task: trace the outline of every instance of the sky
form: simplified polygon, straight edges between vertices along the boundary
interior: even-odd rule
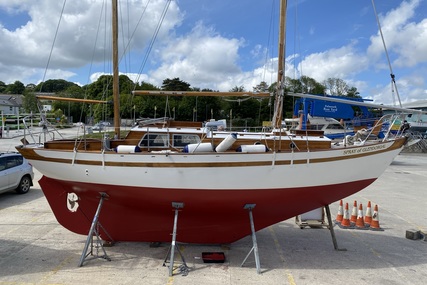
[[[119,21],[120,71],[135,81],[144,81],[160,87],[164,79],[180,78],[195,87],[223,91],[242,86],[249,92],[263,80],[269,84],[276,81],[277,66],[278,0],[171,0],[154,42],[153,38],[168,0],[119,0]],[[404,103],[427,99],[427,0],[375,0],[375,7],[378,15],[390,61],[389,65],[380,34],[371,0],[288,0],[285,74],[292,78],[298,78],[302,75],[311,77],[321,83],[328,78],[339,78],[358,90],[361,96],[379,104],[396,105],[399,100]],[[10,84],[18,80],[26,85],[50,79],[63,79],[83,85],[93,82],[101,75],[111,73],[110,0],[69,0],[65,2],[58,0],[0,0],[0,81]],[[391,89],[390,68],[395,76],[397,90]]]

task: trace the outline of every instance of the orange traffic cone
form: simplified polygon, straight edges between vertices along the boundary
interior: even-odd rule
[[[367,208],[364,221],[366,226],[370,226],[370,225],[372,221],[372,216],[371,205],[371,201],[368,201]]]
[[[349,211],[348,207],[349,209],[348,203],[346,203],[344,212],[343,216],[343,220],[342,220],[341,224],[339,224],[341,228],[351,228],[351,225],[349,217]]]
[[[363,207],[361,203],[359,206],[359,207],[356,223],[356,228],[359,229],[367,229],[365,225],[364,219],[363,216]]]
[[[343,202],[341,199],[340,202],[337,215],[336,218],[336,223],[341,223],[343,219]]]
[[[372,222],[371,220],[370,228],[371,230],[375,230],[379,231],[383,230],[380,226],[379,222],[378,205],[375,205],[374,210],[372,217]]]
[[[356,223],[357,217],[357,202],[355,199],[354,203],[351,216],[350,218],[350,222],[354,225]]]

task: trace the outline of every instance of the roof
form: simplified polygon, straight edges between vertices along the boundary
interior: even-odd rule
[[[19,94],[0,94],[0,106],[6,106],[17,107],[22,106],[23,99],[23,95]]]

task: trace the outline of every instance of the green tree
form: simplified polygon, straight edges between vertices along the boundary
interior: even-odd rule
[[[51,79],[44,82],[39,83],[36,87],[36,91],[39,92],[53,93],[57,93],[63,91],[72,86],[78,86],[77,84],[61,79]]]
[[[318,82],[314,79],[307,76],[301,76],[301,79],[300,79],[302,87],[302,91],[303,93],[314,94],[324,94],[325,90],[325,86]]]
[[[7,85],[5,92],[5,93],[10,94],[24,94],[25,88],[24,84],[23,83],[19,81],[16,81],[12,84]]]
[[[163,80],[162,89],[161,87],[162,90],[173,91],[189,91],[190,89],[190,84],[177,78],[169,79],[170,78]]]
[[[337,78],[327,78],[329,79],[325,80],[324,84],[327,90],[329,90],[330,95],[332,95],[345,96],[347,93],[350,87],[348,85],[344,80]]]
[[[7,86],[3,81],[0,81],[0,94],[3,93],[5,93]]]
[[[346,95],[347,97],[358,98],[363,98],[359,95],[361,94],[358,92],[356,87],[351,87],[351,89],[350,87],[348,91],[347,89],[347,93]]]
[[[25,87],[25,92],[23,93],[28,94],[36,91],[36,85],[32,83],[28,84]]]
[[[32,113],[30,112],[37,113],[39,112],[38,107],[36,96],[35,97],[34,93],[27,93],[23,98],[23,108],[26,113]]]
[[[88,105],[81,102],[57,101],[53,101],[52,107],[56,110],[60,109],[64,111],[64,115],[67,119],[69,123],[81,121],[84,122],[86,121],[86,117]],[[59,97],[80,99],[84,99],[84,90],[80,86],[76,85],[71,85],[63,91],[56,93]]]

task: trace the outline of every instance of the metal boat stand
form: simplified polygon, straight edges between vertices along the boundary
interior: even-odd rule
[[[106,252],[103,245],[102,240],[99,235],[99,228],[101,227],[103,231],[107,234],[111,241],[112,240],[108,233],[105,230],[99,222],[99,216],[104,200],[108,198],[107,194],[101,191],[100,195],[101,195],[97,210],[94,216],[89,233],[88,234],[84,249],[82,253],[78,267],[82,266],[85,260],[93,259],[98,258],[102,258],[111,261]],[[104,255],[99,255],[99,249],[102,249]],[[95,234],[96,238],[95,247],[93,239]],[[94,247],[97,250],[95,255],[93,251]],[[90,254],[91,258],[87,258]],[[90,244],[90,250],[88,249]]]
[[[261,274],[260,264],[259,257],[258,249],[255,231],[254,223],[253,218],[252,211],[256,204],[245,204],[244,209],[248,210],[249,214],[250,223],[252,235],[253,246],[243,261],[241,265],[242,268],[243,266],[249,256],[252,252],[253,250],[254,254],[257,271],[258,274]]]
[[[173,276],[174,265],[174,261],[175,247],[180,256],[182,261],[182,265],[179,267],[184,276],[186,276],[187,275],[189,270],[184,258],[178,246],[176,246],[177,223],[178,219],[178,215],[179,209],[185,208],[184,207],[184,203],[180,202],[172,202],[172,206],[175,210],[174,222],[172,239],[171,246],[170,246],[166,257],[164,261],[163,266],[166,266],[167,260],[170,254],[169,267],[169,276]]]
[[[334,230],[334,225],[332,222],[331,214],[330,210],[329,205],[325,205],[325,208],[328,221],[329,226],[328,227],[331,234],[332,239],[334,247],[335,250],[340,251],[347,251],[347,249],[343,248],[338,248],[338,246]]]

